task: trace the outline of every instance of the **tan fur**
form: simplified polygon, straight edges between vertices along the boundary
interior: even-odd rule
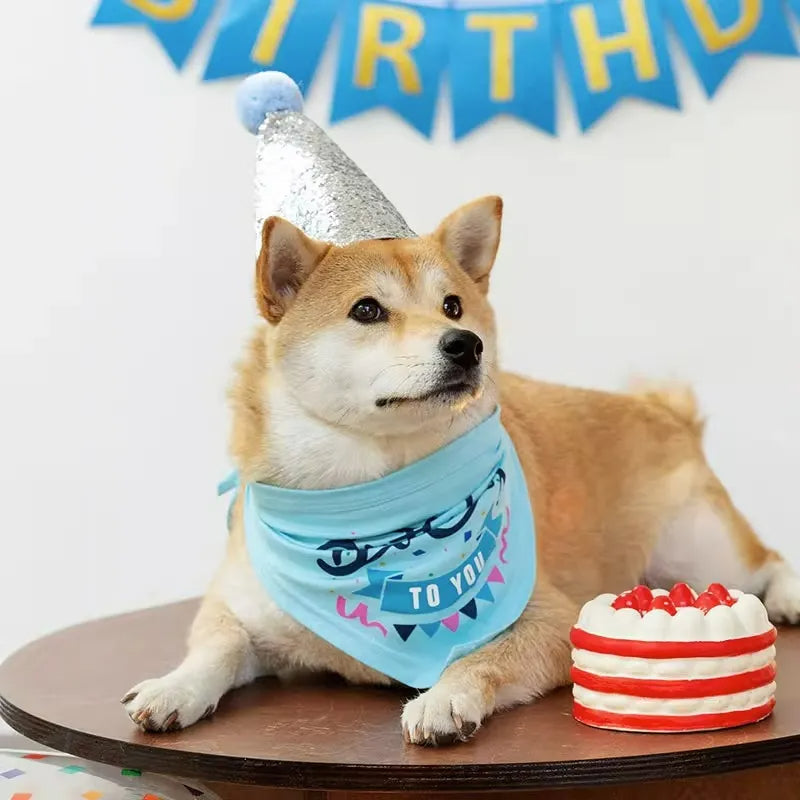
[[[661,405],[671,411],[679,419],[690,425],[700,436],[703,432],[704,422],[700,415],[696,396],[692,388],[686,384],[676,383],[655,382],[639,379],[632,384],[629,391],[632,395],[653,403]]]
[[[494,316],[485,296],[500,234],[500,198],[485,198],[452,213],[432,236],[413,240],[372,241],[337,248],[312,241],[281,220],[267,220],[257,271],[257,301],[265,320],[249,343],[230,394],[233,413],[231,453],[242,479],[303,488],[328,488],[378,477],[427,455],[473,427],[500,403],[503,421],[523,465],[536,522],[538,557],[536,586],[526,611],[503,635],[447,668],[436,685],[405,706],[402,729],[408,742],[434,744],[468,738],[494,710],[529,700],[569,681],[569,631],[582,603],[601,592],[621,592],[648,576],[662,584],[682,580],[719,581],[762,594],[773,619],[800,619],[800,580],[781,558],[762,544],[705,461],[701,445],[702,425],[694,395],[688,387],[640,385],[623,395],[551,385],[498,371]],[[186,661],[169,675],[139,684],[124,700],[130,716],[142,726],[156,731],[191,724],[215,706],[222,693],[259,675],[331,670],[357,683],[389,683],[389,679],[335,649],[278,609],[254,574],[246,555],[241,496],[233,509],[227,556],[194,623]],[[480,387],[452,404],[413,400],[437,380],[437,337],[453,326],[478,333],[485,345]],[[351,307],[365,296],[380,299],[389,316],[377,327],[347,320]],[[461,298],[465,315],[456,321],[443,318],[442,298],[451,293]],[[384,409],[378,401],[382,392],[410,399]]]
[[[244,357],[236,366],[237,377],[229,392],[229,399],[232,412],[232,424],[229,449],[233,460],[246,476],[257,472],[263,455],[263,443],[266,431],[265,418],[267,410],[263,401],[262,382],[267,368],[266,342],[263,327],[254,332],[248,344]]]
[[[535,512],[541,562],[553,582],[578,603],[600,592],[618,592],[635,584],[644,573],[654,537],[660,529],[660,521],[686,501],[704,468],[699,445],[691,430],[662,407],[635,398],[537,383],[515,376],[502,377],[501,402],[504,423],[516,447],[527,478]]]

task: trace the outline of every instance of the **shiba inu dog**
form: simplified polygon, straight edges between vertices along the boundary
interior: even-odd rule
[[[231,451],[242,484],[259,483],[300,490],[329,490],[379,479],[431,455],[486,420],[498,407],[523,469],[536,525],[537,578],[530,600],[518,620],[500,635],[447,667],[436,684],[404,705],[401,729],[408,743],[441,744],[468,739],[494,711],[532,699],[569,682],[570,655],[569,632],[582,603],[602,592],[619,592],[639,582],[667,587],[681,580],[702,588],[712,580],[762,595],[772,620],[795,623],[800,615],[800,579],[782,557],[762,544],[705,461],[701,443],[702,425],[692,393],[686,387],[643,387],[621,395],[540,383],[499,371],[494,314],[486,296],[501,234],[502,200],[488,196],[456,210],[429,236],[335,246],[311,239],[283,218],[265,221],[254,286],[262,321],[248,345],[231,392],[233,419]],[[168,731],[190,725],[213,712],[223,694],[262,675],[284,675],[299,671],[332,671],[355,683],[389,684],[390,678],[339,650],[280,609],[253,570],[245,540],[242,492],[232,506],[227,554],[192,625],[186,659],[169,674],[138,684],[122,700],[132,720],[149,731]]]

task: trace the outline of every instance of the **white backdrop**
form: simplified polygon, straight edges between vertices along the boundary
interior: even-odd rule
[[[89,30],[94,0],[9,3],[0,32],[0,270],[0,376],[0,532],[0,658],[33,637],[82,619],[200,593],[224,547],[224,502],[215,498],[215,483],[227,471],[225,387],[241,340],[253,322],[251,200],[254,140],[239,127],[232,109],[235,82],[201,85],[199,57],[179,76],[146,33],[131,29]],[[713,103],[706,102],[683,57],[673,48],[684,114],[632,102],[613,112],[588,135],[579,135],[562,81],[560,138],[551,138],[512,120],[495,121],[457,145],[451,143],[444,104],[435,143],[428,143],[392,115],[381,111],[341,124],[331,133],[423,232],[464,200],[495,191],[507,200],[505,236],[493,286],[506,365],[543,378],[606,388],[621,387],[633,372],[693,380],[711,420],[707,438],[711,461],[768,541],[800,563],[796,501],[800,461],[800,232],[800,61],[750,58],[736,69]],[[331,50],[310,96],[309,113],[319,121],[327,116],[334,60]]]

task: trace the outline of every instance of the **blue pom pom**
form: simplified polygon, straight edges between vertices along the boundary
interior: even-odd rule
[[[236,96],[237,109],[240,120],[246,129],[256,135],[267,114],[271,112],[288,111],[303,111],[303,97],[296,83],[286,74],[276,71],[264,71],[250,76],[241,83]]]

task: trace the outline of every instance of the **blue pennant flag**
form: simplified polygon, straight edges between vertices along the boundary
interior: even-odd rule
[[[180,69],[184,64],[211,15],[216,4],[216,0],[102,0],[91,24],[96,26],[113,25],[145,25],[150,28],[169,56],[176,68]]]
[[[395,111],[426,136],[431,136],[441,80],[446,60],[449,12],[446,7],[446,0],[417,0],[413,2],[368,2],[364,0],[347,0],[331,119],[335,122],[379,106],[385,106]]]
[[[526,0],[456,0],[452,18],[449,71],[453,105],[454,135],[458,139],[498,114],[509,114],[527,121],[551,134],[555,133],[554,53],[552,7],[548,2],[536,3]]]
[[[781,6],[783,0],[663,0],[664,10],[680,38],[709,98],[713,95],[741,55],[751,52],[786,55],[797,55],[797,50]]]
[[[637,97],[674,108],[680,107],[668,53],[664,24],[658,0],[569,0],[558,6],[558,25],[565,68],[575,102],[580,125],[585,131],[623,97]]]
[[[227,4],[204,76],[204,81],[255,72],[266,69],[275,69],[289,74],[305,93],[310,85],[325,47],[339,8],[339,0],[228,0]]]
[[[490,602],[494,602],[494,597],[487,582],[480,590],[477,595],[476,594],[477,599],[481,599]]]

